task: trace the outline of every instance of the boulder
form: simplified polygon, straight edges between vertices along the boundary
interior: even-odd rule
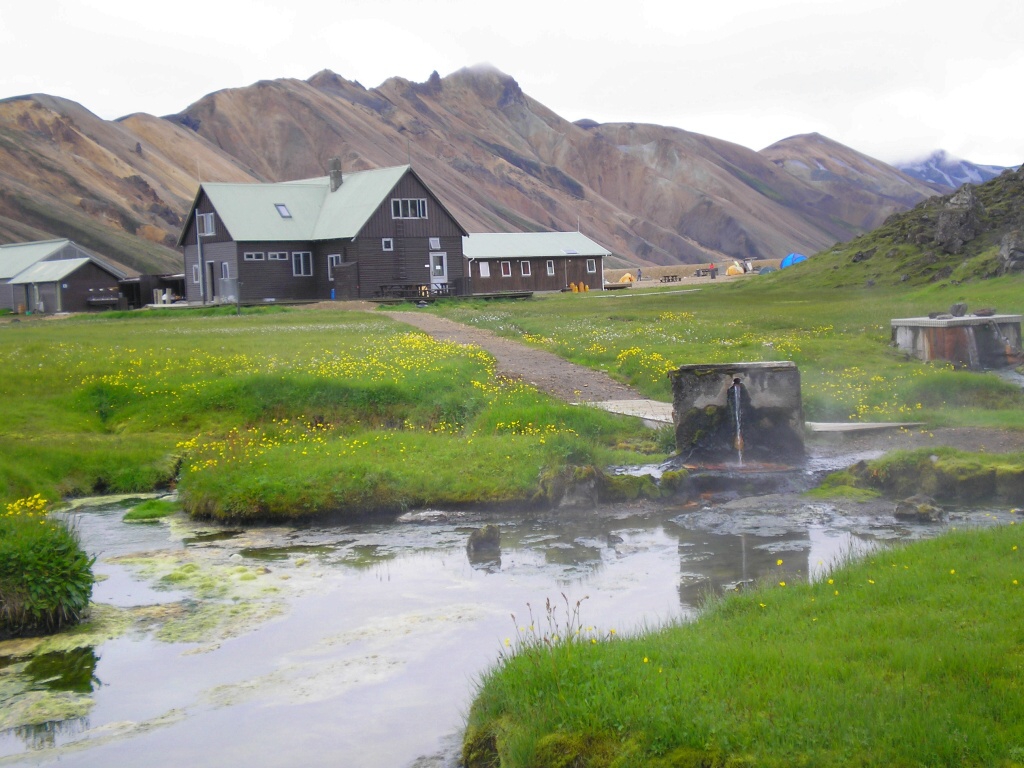
[[[965,244],[976,237],[980,230],[980,219],[983,209],[971,185],[965,184],[961,189],[951,196],[939,213],[937,219],[934,240],[945,252],[952,254],[961,253]]]
[[[893,513],[896,518],[918,522],[943,522],[946,518],[946,513],[941,507],[937,506],[933,498],[922,494],[918,494],[897,502]]]
[[[488,525],[472,531],[467,542],[467,550],[470,555],[481,555],[485,554],[492,555],[500,553],[500,528],[496,525]]]
[[[1024,234],[1019,230],[1014,230],[1004,235],[1000,243],[999,258],[1000,274],[1007,274],[1017,272],[1024,272]]]

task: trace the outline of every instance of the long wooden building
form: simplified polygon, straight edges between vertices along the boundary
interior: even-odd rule
[[[492,293],[508,291],[559,291],[583,284],[591,291],[603,288],[604,259],[612,253],[580,232],[535,232],[530,233],[474,233],[464,239],[463,248],[468,263],[467,272],[471,278],[473,293]]]
[[[370,298],[385,296],[462,295],[470,291],[464,268],[463,238],[467,233],[409,165],[343,174],[335,160],[327,177],[280,183],[205,183],[200,186],[177,243],[184,253],[186,294],[189,303],[258,302]]]

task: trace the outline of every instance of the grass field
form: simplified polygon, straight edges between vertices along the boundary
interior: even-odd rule
[[[878,551],[808,584],[771,579],[757,588],[711,602],[697,621],[623,638],[608,628],[587,626],[585,604],[553,606],[531,626],[525,626],[499,665],[485,676],[469,716],[463,756],[468,767],[585,766],[592,768],[752,768],[902,766],[1018,766],[1024,764],[1024,691],[1020,684],[1020,627],[1024,619],[1024,524],[980,531],[956,532],[931,541]]]

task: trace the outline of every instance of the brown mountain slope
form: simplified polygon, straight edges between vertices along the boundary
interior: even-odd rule
[[[779,256],[793,250],[813,252],[865,230],[894,210],[917,202],[932,191],[886,166],[832,142],[826,179],[805,171],[793,139],[759,153],[734,144],[672,128],[632,124],[570,123],[523,93],[514,79],[490,67],[473,67],[417,84],[396,77],[371,90],[325,70],[306,80],[281,79],[213,93],[166,120],[139,114],[104,122],[75,103],[42,95],[0,100],[0,240],[56,235],[70,237],[139,269],[175,269],[180,262],[165,246],[174,240],[199,178],[212,181],[283,180],[323,175],[329,157],[340,156],[347,171],[411,162],[468,231],[572,230],[578,226],[617,254],[608,265],[696,263],[712,259]]]
[[[0,100],[0,236],[5,242],[65,236],[139,271],[166,272],[181,271],[180,255],[172,248],[183,214],[196,192],[195,163],[212,170],[219,180],[247,180],[253,178],[194,133],[162,119],[140,115],[113,122],[104,121],[74,102],[42,94]]]
[[[948,189],[924,182],[817,133],[789,137],[762,150],[758,153],[781,169],[819,191],[821,196],[810,205],[824,214],[852,224],[858,232],[874,229],[893,213],[906,210],[929,196],[948,193]]]

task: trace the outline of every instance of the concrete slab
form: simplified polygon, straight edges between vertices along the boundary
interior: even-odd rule
[[[893,429],[924,426],[925,422],[890,422],[886,423],[854,422],[824,423],[818,422],[804,422],[807,429],[812,432],[826,432],[833,433],[875,431]]]
[[[597,407],[611,412],[638,417],[647,422],[652,422],[656,425],[665,424],[673,424],[672,404],[651,400],[615,400],[613,401],[595,401],[573,404]]]

